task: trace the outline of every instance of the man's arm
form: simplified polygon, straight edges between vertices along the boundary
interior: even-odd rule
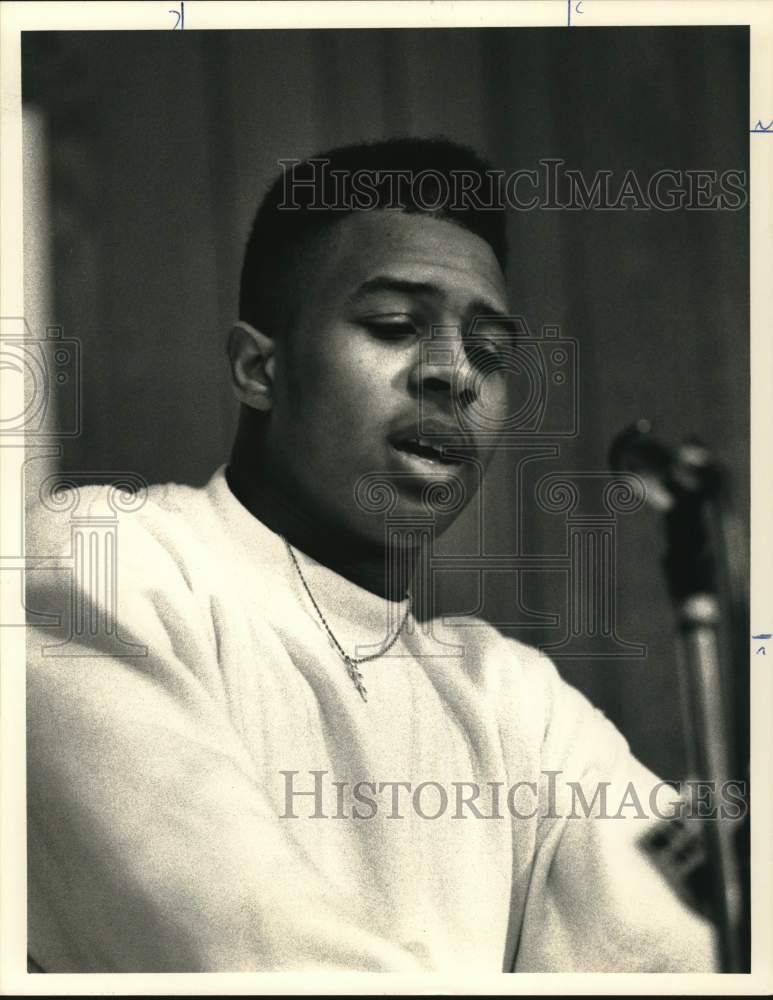
[[[626,742],[616,728],[582,694],[562,680],[551,662],[541,658],[540,665],[547,683],[547,720],[542,758],[542,820],[537,854],[524,914],[515,971],[717,972],[713,927],[678,899],[642,848],[641,838],[658,823],[657,810],[668,815],[674,794],[631,754]]]

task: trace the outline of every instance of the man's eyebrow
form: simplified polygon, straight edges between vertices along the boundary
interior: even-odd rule
[[[353,302],[370,294],[380,292],[394,292],[409,295],[420,295],[441,297],[443,293],[439,287],[431,283],[397,278],[385,275],[379,275],[365,281],[355,290],[349,298]]]

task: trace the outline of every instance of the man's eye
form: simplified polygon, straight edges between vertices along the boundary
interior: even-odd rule
[[[406,318],[396,318],[394,319],[369,319],[364,321],[364,326],[372,333],[376,336],[382,339],[398,339],[415,335],[417,331],[416,325],[410,320]]]

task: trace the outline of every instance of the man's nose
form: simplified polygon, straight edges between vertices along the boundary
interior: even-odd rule
[[[467,406],[477,398],[476,381],[476,372],[466,352],[464,340],[458,327],[445,327],[434,330],[432,335],[419,342],[419,357],[412,373],[413,388],[425,395]]]

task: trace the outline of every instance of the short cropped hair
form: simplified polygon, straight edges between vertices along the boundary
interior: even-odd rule
[[[256,214],[246,248],[241,274],[238,317],[273,337],[285,330],[291,323],[298,294],[296,266],[314,239],[353,212],[394,208],[455,223],[487,241],[504,271],[507,262],[506,223],[502,202],[485,194],[498,174],[470,148],[441,138],[402,138],[346,146],[323,152],[306,160],[279,161],[284,170],[270,186]]]

